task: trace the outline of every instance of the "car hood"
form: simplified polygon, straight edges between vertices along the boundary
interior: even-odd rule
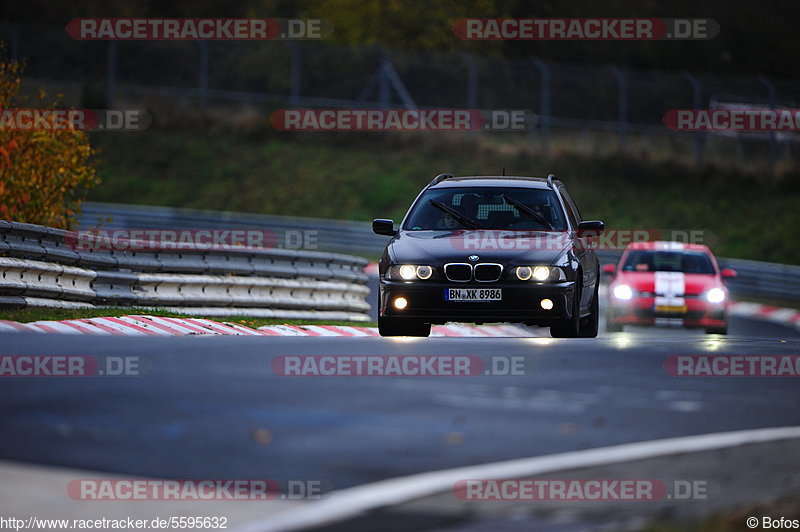
[[[496,262],[506,265],[553,264],[572,243],[567,232],[467,230],[460,229],[453,231],[402,231],[389,245],[388,254],[393,263],[429,264],[433,265],[451,262],[467,262],[470,255],[479,256],[478,262]]]
[[[714,287],[723,287],[722,283],[715,275],[682,273],[678,272],[622,272],[615,278],[615,284],[626,284],[638,292],[656,293],[662,295],[699,295]]]

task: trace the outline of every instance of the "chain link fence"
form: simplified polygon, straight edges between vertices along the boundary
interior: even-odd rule
[[[641,151],[666,157],[690,157],[695,163],[714,162],[759,165],[792,164],[797,156],[799,134],[727,134],[675,132],[663,126],[663,113],[672,108],[701,108],[739,104],[763,107],[799,108],[800,82],[757,78],[720,78],[683,72],[623,69],[610,65],[555,63],[538,58],[512,59],[465,54],[411,52],[371,46],[354,46],[312,41],[76,41],[69,38],[63,28],[2,23],[0,37],[8,43],[7,54],[27,61],[26,79],[31,87],[40,85],[63,93],[68,104],[88,106],[134,106],[154,97],[191,109],[230,104],[267,111],[275,106],[363,108],[376,107],[527,109],[536,116],[535,126],[525,133],[502,133],[544,151],[562,147],[567,149]]]

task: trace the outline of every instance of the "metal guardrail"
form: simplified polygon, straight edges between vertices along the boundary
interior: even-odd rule
[[[378,258],[389,238],[373,234],[369,222],[363,222],[232,213],[200,210],[87,202],[83,207],[83,214],[80,220],[80,229],[96,228],[100,223],[106,229],[150,228],[154,229],[175,228],[265,228],[274,231],[281,242],[287,231],[316,231],[318,250],[352,253]],[[763,297],[800,302],[800,266],[795,266],[738,259],[718,258],[722,267],[730,267],[737,271],[738,277],[726,281],[733,297]],[[602,263],[617,262],[622,251],[602,250],[597,253]]]
[[[365,259],[337,253],[248,247],[172,249],[168,246],[152,249],[129,240],[119,250],[77,245],[76,239],[67,231],[41,226],[0,220],[0,307],[49,306],[63,307],[120,306],[165,307],[180,313],[219,316],[241,315],[290,319],[316,319],[366,321],[370,306],[364,299],[368,292]]]
[[[380,255],[388,239],[373,233],[369,223],[352,221],[237,213],[165,207],[86,202],[82,205],[82,214],[79,220],[79,230],[87,230],[99,227],[109,230],[132,229],[267,229],[273,232],[279,244],[296,240],[300,235],[311,234],[313,244],[320,250],[330,252],[351,253],[376,258]]]

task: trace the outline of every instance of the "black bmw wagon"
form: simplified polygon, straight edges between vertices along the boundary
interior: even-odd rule
[[[584,221],[563,183],[554,178],[473,176],[463,177],[440,174],[418,195],[398,229],[392,220],[377,219],[372,222],[375,233],[392,237],[379,260],[379,329],[382,336],[429,336],[432,324],[451,322],[485,323],[510,322],[549,327],[552,337],[596,337],[598,330],[599,264],[590,240],[605,229],[600,221]]]

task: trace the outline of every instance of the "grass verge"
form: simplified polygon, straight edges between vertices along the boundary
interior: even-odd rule
[[[779,527],[762,527],[764,516],[776,520],[782,517],[788,520],[800,520],[800,497],[794,496],[769,502],[753,505],[728,513],[714,515],[700,521],[692,522],[664,522],[652,523],[636,532],[742,532],[755,529],[760,530]],[[747,527],[747,519],[753,517],[758,518],[758,527]]]
[[[720,256],[800,264],[800,247],[792,245],[795,228],[800,226],[800,170],[792,167],[778,173],[763,173],[737,165],[693,167],[684,160],[661,158],[648,151],[629,153],[574,151],[562,146],[543,155],[518,142],[455,135],[355,134],[289,134],[266,130],[248,134],[199,128],[193,130],[154,127],[146,133],[92,134],[92,144],[101,150],[99,172],[104,183],[89,193],[92,200],[338,219],[365,220],[381,217],[400,219],[421,188],[440,172],[468,175],[497,174],[541,176],[553,172],[566,182],[586,219],[601,219],[612,229],[672,229],[705,231],[704,238]]]
[[[100,317],[116,317],[130,315],[147,315],[178,318],[202,318],[203,316],[188,315],[172,312],[166,309],[140,308],[135,307],[121,308],[75,309],[35,308],[27,308],[16,310],[6,310],[0,311],[0,319],[26,323],[36,321],[56,321]],[[215,321],[241,324],[252,328],[256,328],[267,325],[344,325],[366,327],[377,327],[376,323],[368,322],[325,321],[272,319],[242,316],[232,316],[228,317],[206,317]]]

